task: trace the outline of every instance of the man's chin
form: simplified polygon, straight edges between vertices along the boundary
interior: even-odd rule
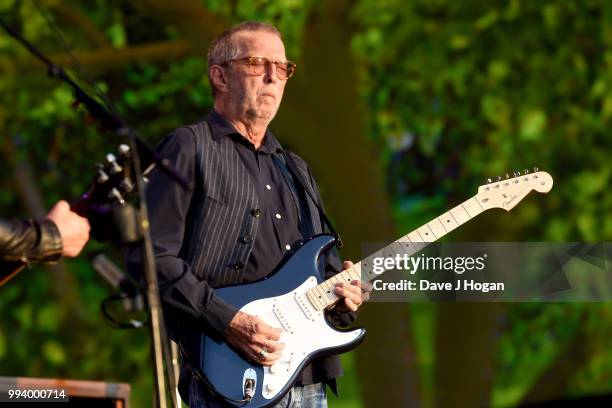
[[[260,107],[259,109],[252,109],[247,112],[250,117],[255,119],[271,121],[275,116],[277,109],[273,109],[265,108]]]

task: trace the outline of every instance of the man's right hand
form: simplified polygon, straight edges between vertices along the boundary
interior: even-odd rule
[[[282,354],[281,352],[284,348],[284,343],[279,342],[281,332],[281,328],[273,328],[257,317],[239,311],[231,321],[224,333],[225,340],[239,350],[250,360],[266,366],[273,366]]]

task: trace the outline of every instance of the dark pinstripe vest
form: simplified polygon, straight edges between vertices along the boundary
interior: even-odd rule
[[[235,149],[233,140],[225,136],[214,141],[209,127],[205,120],[187,127],[194,133],[196,141],[196,185],[187,217],[184,242],[179,256],[187,261],[196,276],[207,281],[214,287],[243,282],[244,278],[243,266],[247,264],[254,240],[240,240],[247,235],[256,237],[259,219],[258,212],[259,204],[254,182],[248,173]],[[312,183],[307,164],[295,154],[289,153],[293,155],[297,166],[317,200],[321,202],[316,185]],[[315,234],[323,232],[318,210],[311,200],[307,199],[309,213]]]

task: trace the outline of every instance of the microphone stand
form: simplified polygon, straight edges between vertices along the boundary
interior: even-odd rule
[[[49,76],[62,80],[72,87],[77,103],[82,103],[93,117],[99,121],[103,126],[121,137],[128,137],[130,148],[133,153],[133,161],[138,195],[140,204],[139,221],[143,236],[142,243],[143,264],[146,284],[146,295],[150,322],[149,327],[152,340],[152,346],[154,369],[154,377],[157,397],[156,404],[158,408],[167,408],[164,375],[164,360],[165,360],[171,399],[173,407],[179,407],[175,391],[176,387],[176,377],[173,369],[169,343],[166,336],[152,245],[145,194],[141,157],[144,159],[145,168],[154,163],[161,170],[186,189],[192,188],[188,182],[171,168],[168,161],[160,157],[154,152],[139,138],[134,130],[128,127],[114,109],[112,113],[80,88],[62,68],[51,61],[23,37],[12,29],[0,18],[0,24],[7,33],[16,39],[36,57],[48,66]]]

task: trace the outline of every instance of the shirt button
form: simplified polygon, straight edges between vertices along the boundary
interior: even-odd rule
[[[291,250],[291,247],[288,243],[285,247],[285,248],[287,251]]]
[[[271,186],[268,184],[266,184],[266,189],[271,190]]]
[[[241,238],[241,241],[246,244],[246,243],[250,243],[253,239],[253,236],[249,234],[247,234]]]
[[[243,262],[237,261],[233,266],[234,269],[237,270],[241,269],[244,265],[241,263]]]
[[[281,219],[282,218],[280,214],[278,213],[276,215],[275,213],[275,217],[278,219]]]
[[[257,208],[256,208],[252,210],[251,211],[251,215],[255,217],[255,218],[259,218],[261,215],[261,210]]]

